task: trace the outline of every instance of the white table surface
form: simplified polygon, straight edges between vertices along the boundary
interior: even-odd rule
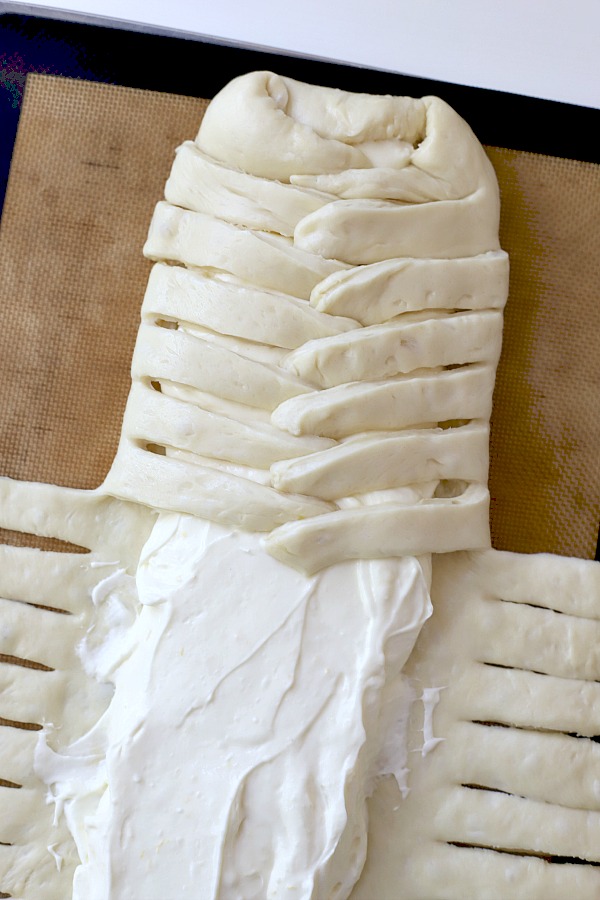
[[[444,81],[600,108],[600,0],[359,0],[251,0],[57,0],[38,0],[34,4],[16,0],[0,1],[0,10],[58,17],[76,21],[104,20],[100,23],[209,38],[255,48],[273,50]]]

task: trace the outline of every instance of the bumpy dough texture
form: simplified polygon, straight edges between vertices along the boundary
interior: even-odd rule
[[[408,794],[401,802],[391,783],[381,784],[370,804],[371,827],[368,862],[351,900],[395,900],[399,895],[410,900],[509,900],[562,900],[569,896],[592,900],[600,895],[600,800],[598,792],[599,745],[593,738],[600,733],[600,668],[597,649],[600,636],[600,564],[542,554],[527,556],[495,551],[450,554],[434,558],[432,591],[433,615],[424,627],[405,671],[423,702],[414,705],[411,713]]]
[[[396,556],[489,545],[486,441],[507,290],[508,262],[498,243],[498,190],[492,166],[467,124],[439,98],[378,97],[307,85],[269,72],[254,72],[233,80],[211,101],[195,142],[187,141],[177,151],[163,200],[156,207],[144,253],[156,262],[150,277],[132,369],[133,383],[119,450],[104,487],[113,495],[267,535],[264,546],[276,557],[308,573],[345,559]],[[363,478],[364,447],[373,467],[387,446],[396,460],[376,486]]]
[[[234,80],[212,101],[196,140],[180,147],[144,249],[155,262],[144,301],[121,443],[106,484],[92,494],[0,482],[12,527],[89,544],[91,553],[75,559],[9,553],[9,653],[47,661],[62,657],[56,673],[22,671],[20,708],[47,726],[34,743],[20,733],[3,751],[8,773],[29,772],[30,782],[8,797],[12,839],[2,846],[3,882],[17,896],[44,886],[48,897],[66,897],[76,862],[74,897],[130,896],[143,885],[144,896],[163,898],[175,880],[186,890],[239,900],[261,884],[277,896],[346,898],[365,860],[365,796],[383,772],[406,788],[405,721],[411,693],[400,671],[430,610],[425,578],[430,560],[397,558],[488,545],[487,437],[508,275],[507,258],[498,245],[498,190],[490,162],[465,122],[438,98],[370,97],[307,85],[263,71]],[[59,613],[43,612],[49,656],[38,643],[27,592],[53,568],[65,591],[82,591],[67,626],[57,628]],[[91,697],[57,741],[47,717],[61,719],[59,696],[49,686]],[[42,816],[34,834],[26,827],[43,798],[42,776],[56,804],[58,831]],[[430,703],[426,726],[428,749],[437,746]],[[13,575],[21,560],[32,566],[24,580]]]
[[[108,683],[95,680],[85,673],[78,651],[82,641],[101,654],[104,635],[95,616],[99,582],[117,578],[131,584],[139,555],[156,517],[154,513],[138,505],[123,503],[100,493],[78,491],[46,484],[23,484],[3,477],[0,481],[0,528],[62,540],[86,549],[86,553],[45,551],[27,547],[0,545],[0,719],[0,777],[15,786],[0,786],[0,889],[18,899],[64,900],[71,896],[73,875],[85,850],[85,840],[77,846],[73,840],[73,817],[65,818],[52,802],[51,782],[69,775],[72,784],[80,785],[79,814],[84,816],[91,784],[102,760],[102,745],[88,741],[87,757],[82,759],[83,748],[76,749],[110,704],[112,689]],[[62,769],[43,781],[36,762],[42,743],[48,757],[58,758],[72,747],[75,761],[66,758]],[[135,615],[135,595],[129,594],[129,606],[122,609],[132,622]]]

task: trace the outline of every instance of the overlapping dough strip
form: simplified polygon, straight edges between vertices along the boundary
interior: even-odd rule
[[[144,252],[155,264],[150,277],[132,369],[134,385],[124,420],[122,443],[104,487],[113,494],[163,508],[188,512],[232,526],[267,532],[266,546],[273,555],[309,572],[343,559],[441,551],[489,544],[486,441],[507,290],[507,258],[498,245],[498,192],[494,173],[480,144],[462,119],[438,98],[372,97],[313,87],[264,71],[234,79],[210,104],[195,142],[186,142],[177,152],[163,200],[156,207]],[[386,474],[363,479],[363,465]],[[327,553],[316,550],[328,534]]]

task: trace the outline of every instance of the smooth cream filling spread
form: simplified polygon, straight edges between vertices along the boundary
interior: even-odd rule
[[[341,563],[311,578],[290,570],[266,554],[257,535],[229,530],[189,516],[162,514],[143,552],[136,578],[141,610],[132,629],[123,630],[110,612],[106,638],[121,649],[122,662],[112,674],[116,694],[95,735],[104,734],[106,762],[101,766],[102,750],[93,757],[92,735],[68,752],[85,756],[59,760],[40,750],[37,766],[61,780],[56,795],[63,801],[85,865],[76,872],[75,898],[194,896],[251,898],[260,896],[345,897],[360,874],[366,851],[365,786],[384,773],[393,773],[404,787],[406,763],[403,741],[392,740],[405,718],[409,687],[395,682],[430,611],[428,581],[417,559]],[[99,648],[83,644],[82,655],[88,669],[98,668]],[[126,586],[113,582],[102,602],[118,606],[117,594]],[[389,682],[395,686],[396,697],[389,697]]]
[[[498,191],[492,167],[469,127],[441,100],[352,95],[258,72],[236,79],[211,102],[196,140],[179,148],[163,200],[156,207],[144,253],[154,260],[132,365],[132,385],[116,460],[99,493],[161,511],[133,575],[117,569],[95,587],[96,620],[78,647],[87,675],[114,685],[114,698],[95,728],[65,749],[52,750],[44,733],[38,739],[35,767],[73,834],[81,862],[75,876],[74,898],[302,898],[341,900],[350,895],[367,857],[366,798],[382,775],[394,774],[401,794],[407,791],[406,723],[414,692],[400,673],[431,610],[428,588],[430,553],[488,546],[487,438],[507,287],[507,258],[498,245]],[[424,753],[437,740],[426,731]]]

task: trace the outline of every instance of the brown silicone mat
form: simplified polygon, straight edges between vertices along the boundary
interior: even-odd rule
[[[497,378],[492,423],[490,490],[492,498],[492,538],[496,548],[524,552],[551,552],[588,558],[594,558],[600,509],[600,265],[600,168],[598,164],[488,147],[500,183],[502,206],[500,237],[511,261],[510,296],[506,309],[502,356]]]
[[[0,230],[0,361],[4,399],[0,412],[0,475],[94,489],[106,474],[116,449],[122,412],[129,387],[129,364],[150,264],[141,255],[154,203],[160,199],[177,144],[196,135],[206,100],[38,74],[29,74]],[[511,294],[506,314],[505,341],[496,390],[491,453],[492,534],[495,547],[523,552],[546,551],[585,557],[595,555],[600,501],[599,430],[600,337],[596,329],[596,292],[600,281],[596,254],[600,236],[600,166],[499,148],[488,148],[500,181],[503,203],[501,241],[511,257]]]
[[[1,362],[4,396],[0,418],[0,473],[16,478],[87,488],[97,487],[108,470],[117,445],[121,417],[129,388],[129,366],[150,264],[141,254],[154,205],[161,198],[176,146],[196,131],[206,102],[202,100],[31,73],[27,81],[0,231]]]

